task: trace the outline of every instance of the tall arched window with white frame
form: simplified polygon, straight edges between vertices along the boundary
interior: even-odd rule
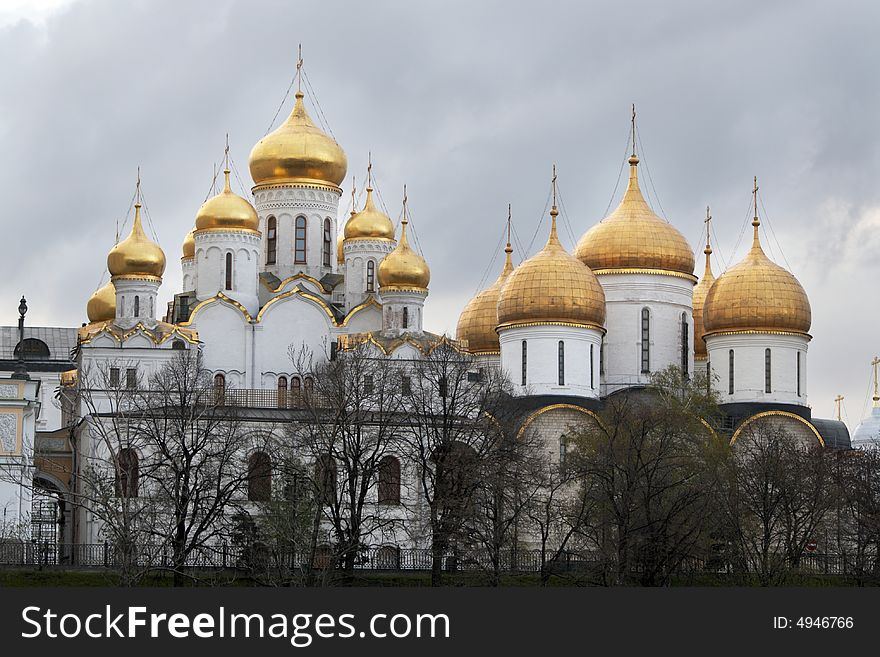
[[[375,262],[372,260],[368,260],[366,263],[366,292],[375,292]]]
[[[730,348],[729,353],[729,387],[728,385],[730,395],[734,394],[734,350]]]
[[[689,342],[689,325],[687,319],[687,315],[684,311],[681,315],[681,365],[682,373],[685,378],[689,378],[689,351],[690,347]]]
[[[266,232],[267,242],[266,263],[267,265],[276,263],[277,246],[277,220],[273,215],[267,218],[267,224]]]
[[[522,350],[521,375],[521,385],[524,386],[527,384],[527,341],[523,340],[521,346]]]
[[[331,237],[331,223],[329,218],[325,218],[323,228],[323,242],[322,249],[323,267],[331,267],[332,242]]]
[[[765,393],[768,394],[772,392],[771,362],[771,349],[766,347],[765,352]]]
[[[227,252],[225,258],[225,290],[233,290],[233,256],[231,252]]]
[[[646,307],[641,310],[641,373],[650,373],[650,309]]]
[[[298,216],[295,221],[294,258],[295,264],[306,264],[306,248],[307,226],[307,219],[303,216]]]
[[[563,386],[565,385],[565,348],[564,341],[558,341],[558,385]]]

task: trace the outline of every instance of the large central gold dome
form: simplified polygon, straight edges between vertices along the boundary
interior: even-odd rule
[[[498,301],[505,282],[514,269],[511,256],[512,249],[509,241],[505,249],[506,257],[505,264],[497,280],[489,287],[479,293],[469,301],[461,313],[456,330],[456,339],[460,341],[466,341],[466,347],[469,352],[478,354],[499,353],[500,349],[499,339],[496,330],[498,323]]]
[[[634,155],[629,159],[630,175],[628,187],[620,204],[612,213],[585,233],[576,247],[575,255],[595,272],[618,269],[651,269],[693,275],[695,262],[694,253],[683,235],[672,225],[655,214],[645,200],[639,188],[637,172],[638,158]]]
[[[306,182],[337,186],[344,180],[347,168],[347,158],[339,144],[314,124],[305,109],[303,101],[304,93],[297,91],[294,108],[284,123],[257,143],[251,151],[249,165],[251,175],[256,185],[283,182]]]
[[[160,278],[164,272],[166,264],[165,255],[160,246],[148,238],[142,227],[140,212],[141,204],[135,203],[135,217],[130,234],[122,241],[116,244],[108,254],[107,263],[111,276],[144,276]]]
[[[557,236],[556,219],[558,212],[555,205],[551,211],[552,222],[550,235],[547,243],[541,251],[519,265],[508,277],[501,290],[498,303],[498,326],[526,324],[534,322],[556,322],[585,324],[601,328],[604,324],[606,311],[604,291],[591,269],[564,249]]]
[[[704,333],[734,331],[781,331],[807,334],[811,325],[811,307],[806,293],[798,280],[790,272],[773,262],[763,253],[758,234],[759,221],[756,216],[753,221],[754,233],[752,246],[746,257],[719,277],[710,288],[706,297],[703,313]]]
[[[217,194],[206,201],[199,209],[196,216],[195,225],[196,231],[215,230],[244,230],[257,232],[259,224],[258,214],[253,206],[245,199],[232,192],[230,184],[230,171],[227,167],[224,171],[225,178],[224,187],[221,193]]]

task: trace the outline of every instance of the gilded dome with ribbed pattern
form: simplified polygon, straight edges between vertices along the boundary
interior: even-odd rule
[[[367,187],[367,193],[364,208],[350,217],[345,224],[344,233],[345,239],[372,238],[393,240],[395,232],[393,223],[388,216],[376,208],[373,198],[373,188]]]
[[[116,313],[116,291],[112,281],[108,282],[91,295],[87,305],[87,316],[90,323],[109,321],[115,319]]]
[[[551,211],[552,224],[548,241],[542,250],[519,265],[508,277],[501,290],[498,305],[498,326],[525,324],[536,322],[567,322],[603,327],[606,313],[604,291],[591,269],[564,249],[557,236],[556,219],[558,212],[555,205]]]
[[[164,272],[166,264],[165,255],[160,246],[148,238],[142,227],[140,212],[141,204],[135,203],[135,216],[131,232],[125,239],[114,246],[109,253],[107,259],[108,270],[112,276],[146,276],[160,278]]]
[[[716,280],[712,271],[710,258],[712,252],[707,231],[707,242],[704,251],[706,258],[704,274],[694,288],[693,293],[694,350],[696,359],[705,360],[708,356],[705,342],[703,338],[704,332],[703,310],[706,297],[709,290]]]
[[[509,241],[505,249],[506,257],[505,264],[497,280],[489,287],[479,293],[469,301],[463,310],[459,318],[456,333],[456,339],[465,342],[468,352],[480,354],[500,352],[500,344],[496,329],[498,325],[498,303],[501,291],[510,273],[514,270],[511,257],[512,249]]]
[[[195,241],[194,237],[195,227],[189,232],[187,234],[182,245],[182,259],[192,259],[195,255]]]
[[[621,269],[651,269],[693,275],[695,263],[694,253],[684,236],[672,225],[655,214],[645,200],[639,188],[637,172],[638,159],[634,154],[630,159],[630,176],[628,186],[620,205],[607,217],[587,231],[577,244],[575,255],[594,271]]]
[[[380,292],[411,289],[422,290],[427,290],[430,279],[430,270],[424,258],[415,252],[408,244],[406,228],[408,222],[405,215],[402,222],[401,236],[396,248],[381,261],[378,267],[377,275],[380,288]]]
[[[257,185],[281,182],[307,182],[337,186],[346,178],[347,158],[339,144],[315,125],[307,113],[303,102],[304,94],[298,90],[294,107],[288,118],[275,130],[259,141],[253,148],[250,155],[249,166],[252,178]]]
[[[704,305],[704,329],[707,334],[730,331],[781,331],[807,334],[811,325],[811,307],[806,293],[798,280],[788,271],[770,260],[763,251],[758,234],[759,221],[756,216],[753,221],[754,230],[753,243],[749,252],[743,260],[719,276],[709,290]]]
[[[220,193],[208,199],[198,210],[195,221],[195,231],[220,230],[244,230],[257,232],[259,227],[259,220],[257,212],[251,203],[242,197],[232,192],[230,184],[230,169],[224,169],[224,188]]]

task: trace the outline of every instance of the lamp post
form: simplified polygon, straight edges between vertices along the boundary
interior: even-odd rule
[[[19,332],[19,340],[18,359],[13,373],[13,377],[18,379],[29,380],[29,376],[25,367],[24,358],[25,347],[24,342],[24,320],[28,308],[26,300],[23,295],[18,308],[19,314],[18,326]]]

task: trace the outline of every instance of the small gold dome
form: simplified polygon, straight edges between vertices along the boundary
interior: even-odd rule
[[[456,340],[467,341],[467,350],[472,353],[498,353],[500,349],[499,339],[496,330],[498,323],[498,302],[501,290],[513,269],[511,254],[512,250],[509,241],[505,249],[506,257],[505,264],[497,280],[489,287],[479,293],[469,301],[460,315],[456,332]]]
[[[401,237],[395,249],[379,263],[377,275],[380,288],[380,292],[406,289],[427,290],[430,279],[430,270],[424,258],[411,249],[408,243],[406,229],[408,222],[404,213],[401,231]]]
[[[610,269],[655,269],[693,275],[695,261],[694,254],[685,237],[672,225],[655,214],[645,200],[639,188],[637,173],[638,158],[634,155],[630,159],[630,177],[628,186],[620,205],[608,216],[585,233],[578,243],[575,252],[576,256],[594,271]]]
[[[706,257],[705,270],[703,275],[693,290],[693,311],[694,333],[694,346],[695,358],[703,360],[708,357],[706,346],[703,337],[705,332],[704,328],[703,313],[704,305],[707,294],[712,285],[716,280],[712,271],[711,266],[710,258],[712,251],[709,241],[709,236],[707,231],[707,241],[704,253]]]
[[[346,176],[347,160],[344,152],[337,142],[315,126],[305,109],[303,101],[304,94],[298,90],[294,107],[288,118],[278,128],[258,142],[251,151],[249,165],[252,178],[257,185],[278,182],[308,182],[338,186]]]
[[[572,322],[600,327],[604,325],[606,309],[604,291],[591,269],[564,249],[557,236],[556,221],[559,212],[554,204],[550,214],[552,219],[550,236],[544,248],[535,255],[520,264],[508,277],[501,290],[498,303],[498,325],[512,325],[536,322]]]
[[[192,259],[195,255],[195,241],[194,237],[195,227],[189,232],[187,234],[182,245],[182,259]]]
[[[372,188],[367,187],[367,194],[364,208],[350,217],[346,223],[344,229],[345,239],[368,238],[379,238],[393,240],[395,231],[391,219],[375,207]]]
[[[788,271],[770,260],[763,252],[758,235],[759,220],[756,216],[752,221],[754,228],[753,244],[747,256],[740,262],[718,277],[707,293],[703,313],[704,330],[707,334],[726,331],[784,331],[807,334],[811,325],[811,308],[807,294],[797,279]]]
[[[108,281],[105,285],[98,289],[90,298],[87,304],[87,315],[90,323],[109,321],[115,319],[116,313],[116,291],[112,281]]]
[[[344,252],[344,240],[342,235],[339,235],[337,242],[337,265],[344,265],[345,261]]]
[[[196,216],[195,231],[212,230],[225,230],[229,229],[240,230],[258,231],[259,221],[255,208],[245,199],[232,192],[230,185],[230,171],[227,167],[224,171],[225,179],[223,191],[207,200],[199,209]]]
[[[135,217],[130,234],[122,241],[116,244],[108,254],[107,263],[111,276],[149,276],[160,278],[164,272],[166,264],[165,255],[160,246],[148,238],[143,229],[140,214],[141,204],[135,203]]]

